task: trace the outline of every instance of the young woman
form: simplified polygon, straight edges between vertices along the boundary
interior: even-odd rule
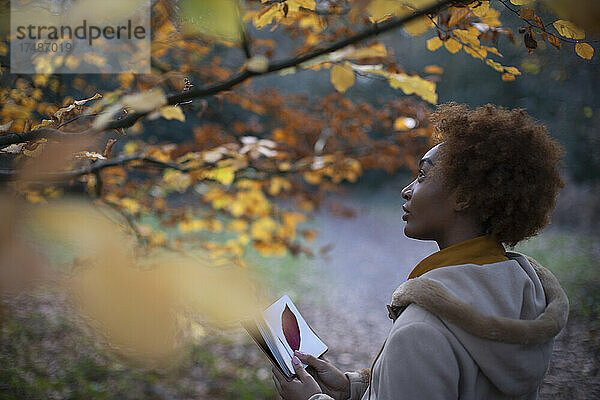
[[[284,400],[325,400],[458,399],[535,399],[550,359],[554,338],[565,325],[568,313],[568,300],[552,273],[522,254],[505,251],[504,245],[512,247],[522,240],[534,236],[547,224],[559,189],[563,185],[557,170],[562,148],[548,136],[545,126],[538,124],[522,110],[509,110],[489,105],[472,110],[463,105],[451,103],[439,107],[431,116],[437,144],[420,159],[418,177],[400,192],[406,202],[404,206],[405,234],[411,238],[436,241],[440,250],[421,261],[394,293],[388,311],[394,323],[371,369],[344,373],[327,361],[299,353],[293,359],[297,377],[289,382],[277,370],[273,371],[276,388]],[[300,361],[313,368],[310,375]]]

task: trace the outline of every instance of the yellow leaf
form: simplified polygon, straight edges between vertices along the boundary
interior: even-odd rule
[[[489,6],[489,1],[482,1],[484,2],[474,3],[470,5],[471,10],[474,15],[481,18],[482,17],[486,15],[489,10],[490,4]]]
[[[34,84],[38,87],[42,86],[42,87],[47,85],[49,76],[48,74],[38,74],[34,75],[33,80]]]
[[[498,18],[500,14],[501,13],[497,10],[492,8],[490,8],[486,14],[485,16],[481,17],[481,23],[488,25],[490,27],[497,27],[501,25],[501,23]]]
[[[412,36],[418,36],[424,33],[435,24],[426,16],[424,16],[413,20],[404,25],[404,29]]]
[[[248,226],[248,222],[246,220],[240,219],[235,219],[228,222],[227,229],[238,232],[242,232],[246,230]]]
[[[503,72],[504,71],[504,67],[501,64],[490,59],[487,59],[485,63],[494,69],[499,72]]]
[[[354,84],[355,80],[354,72],[351,66],[347,62],[343,65],[336,64],[332,67],[330,73],[330,79],[336,90],[343,93],[350,87]]]
[[[499,56],[502,57],[502,55],[497,49],[497,48],[490,46],[481,46],[481,48],[486,50],[486,51]]]
[[[566,20],[556,20],[553,24],[559,34],[567,38],[574,39],[585,39],[585,32],[581,29],[576,26],[571,22]]]
[[[291,183],[285,179],[280,177],[273,177],[270,181],[268,192],[271,196],[275,196],[279,194],[282,190],[286,191],[290,189],[291,189]]]
[[[448,23],[448,27],[452,27],[456,25],[460,22],[469,14],[470,10],[465,8],[457,8],[453,7],[450,9],[451,15],[450,19]]]
[[[121,207],[133,214],[135,214],[140,211],[140,205],[136,200],[129,198],[124,198],[120,200],[120,203]]]
[[[298,223],[306,222],[306,218],[303,214],[290,212],[284,212],[282,216],[282,220],[284,224],[285,225],[289,227],[295,228]]]
[[[226,167],[220,167],[212,169],[213,170],[203,171],[202,176],[206,178],[215,180],[225,185],[230,185],[234,181],[235,177],[235,172],[236,168],[232,166],[228,166]]]
[[[316,4],[315,0],[287,0],[286,2],[289,8],[289,11],[299,11],[300,7],[301,7],[308,10],[314,10],[316,5]]]
[[[473,48],[466,46],[465,45],[464,50],[465,52],[475,58],[481,59],[485,59],[487,55],[487,51],[483,48],[478,46]]]
[[[465,30],[455,29],[453,32],[462,42],[470,45],[476,48],[480,46],[480,42],[477,34],[471,31]]]
[[[183,122],[185,121],[185,117],[182,110],[179,106],[175,105],[171,106],[167,106],[161,107],[160,111],[160,115],[164,118],[168,120],[175,119]]]
[[[428,50],[433,51],[437,50],[439,48],[443,45],[443,43],[440,38],[436,36],[426,41],[427,45],[426,45]]]
[[[291,163],[285,161],[278,164],[278,169],[281,171],[288,171],[292,168]]]
[[[406,74],[399,73],[399,74],[388,74],[388,80],[392,88],[400,88],[405,93],[409,95],[411,94],[415,94],[427,101],[433,104],[437,104],[437,94],[435,91],[435,83],[424,79],[418,76],[410,76]]]
[[[504,67],[504,70],[508,73],[514,75],[521,75],[521,72],[515,67]]]
[[[513,81],[515,80],[515,76],[511,74],[507,73],[503,73],[505,74],[502,74],[502,80],[505,81]]]
[[[190,185],[192,180],[189,174],[170,168],[169,168],[164,171],[163,176],[163,180],[165,184],[166,188],[177,191],[181,192],[185,192]]]
[[[575,47],[575,50],[578,55],[583,58],[588,60],[592,58],[594,53],[594,48],[590,45],[586,43],[577,43]]]
[[[520,6],[533,4],[536,0],[510,0],[511,3],[515,5],[520,5]]]
[[[135,140],[136,141],[130,141],[125,144],[123,148],[123,152],[128,155],[134,154],[135,153],[140,150],[142,143],[143,142],[139,141]]]
[[[305,179],[309,184],[316,185],[320,184],[322,180],[322,174],[317,172],[312,171],[308,171],[303,174],[304,179]]]
[[[260,252],[263,256],[276,257],[280,257],[285,255],[287,251],[286,247],[283,243],[279,242],[270,243],[258,242],[254,242],[253,245],[256,250]]]
[[[270,241],[272,237],[272,233],[277,229],[277,224],[272,218],[268,217],[263,217],[259,219],[254,221],[251,226],[251,230],[250,234],[253,239],[261,241],[266,242]]]
[[[379,22],[388,18],[393,15],[400,17],[408,14],[413,11],[408,7],[395,0],[372,0],[369,4],[366,10],[369,15],[371,16],[371,20],[374,21]]]
[[[256,28],[261,29],[266,26],[270,24],[275,20],[276,22],[283,17],[283,12],[279,8],[279,3],[275,3],[259,12],[253,19],[253,22]]]
[[[453,54],[457,53],[462,48],[462,44],[455,39],[453,38],[449,38],[448,40],[444,42],[444,45],[449,52]]]
[[[203,230],[206,226],[205,221],[201,220],[195,220],[186,220],[179,222],[178,226],[178,230],[183,233],[196,232]]]
[[[387,51],[385,47],[382,43],[377,43],[377,44],[370,46],[354,50],[347,58],[350,59],[357,59],[375,57],[383,57],[387,56]]]
[[[326,25],[318,15],[312,14],[302,18],[299,22],[299,26],[303,28],[310,28],[313,32],[318,33],[322,31],[326,26]]]
[[[424,71],[425,73],[434,74],[443,74],[444,70],[442,67],[435,65],[427,65],[426,67],[425,65]]]

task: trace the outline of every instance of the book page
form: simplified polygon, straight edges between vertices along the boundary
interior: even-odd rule
[[[297,349],[302,352],[308,354],[318,357],[324,353],[328,348],[307,323],[301,315],[298,310],[286,294],[278,300],[263,312],[264,320],[271,330],[276,342],[276,344],[284,360],[291,371],[294,371],[292,361],[293,351]],[[286,327],[286,333],[284,333],[284,324]]]

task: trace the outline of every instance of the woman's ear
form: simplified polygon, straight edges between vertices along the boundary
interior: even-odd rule
[[[454,211],[459,212],[463,211],[469,208],[471,200],[470,197],[463,194],[458,191],[453,192],[454,202]]]

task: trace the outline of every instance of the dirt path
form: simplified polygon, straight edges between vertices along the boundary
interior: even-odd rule
[[[328,259],[316,261],[315,287],[322,293],[327,293],[326,299],[317,301],[304,300],[303,313],[330,347],[328,356],[340,369],[351,370],[369,366],[392,325],[385,308],[394,290],[406,277],[413,266],[425,256],[437,250],[435,243],[417,241],[406,238],[403,233],[401,199],[394,200],[395,192],[389,191],[359,200],[344,200],[344,204],[351,206],[357,213],[357,217],[350,219],[324,214],[319,215],[316,220],[320,243],[334,245]],[[600,399],[600,339],[595,335],[592,321],[574,320],[557,338],[550,367],[540,392],[539,399]]]

